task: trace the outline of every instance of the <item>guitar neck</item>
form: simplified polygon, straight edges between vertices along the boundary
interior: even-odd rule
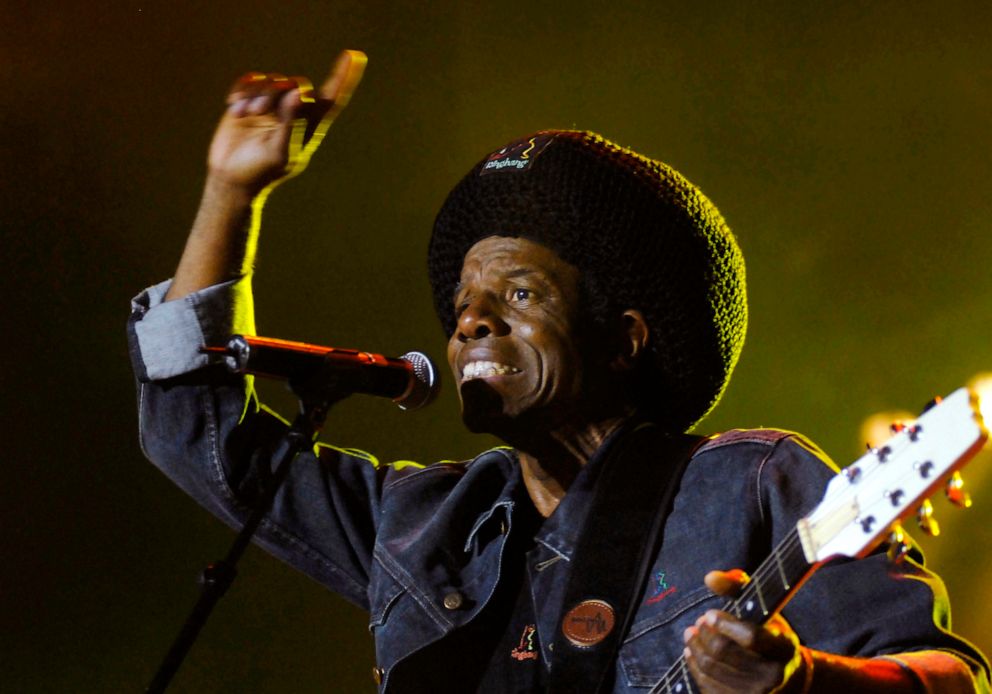
[[[979,451],[989,435],[984,427],[976,395],[963,387],[930,408],[914,422],[893,428],[895,434],[877,448],[872,448],[850,466],[832,478],[819,505],[794,528],[757,569],[739,597],[728,602],[722,609],[741,620],[761,625],[783,607],[800,585],[815,569],[816,564],[839,556],[856,557],[865,556],[899,520],[911,514],[918,505],[921,525],[936,535],[936,526],[930,516],[932,509],[927,498],[946,480],[948,499],[964,507],[971,504],[957,470]],[[650,691],[668,694],[688,694],[695,691],[685,660],[681,657]]]
[[[814,568],[805,557],[798,530],[793,528],[765,561],[755,570],[740,596],[727,602],[721,609],[742,620],[757,624],[764,623],[785,605],[799,587],[812,573]],[[684,657],[680,657],[651,690],[649,694],[691,694],[697,691],[689,673]]]
[[[792,529],[771,554],[755,571],[739,597],[729,601],[722,609],[742,620],[757,624],[762,624],[783,607],[800,585],[813,572],[813,567],[806,559],[797,529]]]

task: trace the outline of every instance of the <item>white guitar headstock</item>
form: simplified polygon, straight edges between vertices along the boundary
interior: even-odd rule
[[[861,557],[867,554],[886,535],[893,524],[920,508],[921,524],[925,530],[928,523],[936,535],[937,526],[929,515],[932,509],[927,498],[943,483],[947,483],[948,497],[959,505],[971,505],[957,471],[981,448],[988,435],[980,414],[976,396],[966,388],[961,388],[926,411],[916,421],[908,423],[886,442],[872,449],[832,479],[820,504],[797,525],[806,558],[811,564],[826,561],[837,556]]]

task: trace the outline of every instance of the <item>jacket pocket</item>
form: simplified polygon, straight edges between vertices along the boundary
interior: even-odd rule
[[[369,628],[370,632],[385,624],[393,607],[406,591],[401,584],[392,579],[382,576],[374,583],[374,587],[370,597],[370,615]]]
[[[650,606],[642,606],[621,648],[619,656],[619,675],[631,688],[647,688],[655,685],[681,655],[684,647],[682,632],[708,609],[720,607],[726,599],[711,593],[704,585],[682,596],[679,600],[668,603],[665,609],[655,609]]]

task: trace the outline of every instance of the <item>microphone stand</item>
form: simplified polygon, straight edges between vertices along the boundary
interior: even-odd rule
[[[332,405],[351,393],[342,393],[332,369],[326,368],[314,378],[311,374],[306,384],[290,380],[289,385],[300,400],[300,411],[273,456],[275,469],[250,516],[238,534],[224,558],[206,566],[200,575],[201,594],[160,665],[153,679],[145,691],[149,694],[162,694],[182,663],[216,604],[232,584],[237,574],[236,566],[270,507],[294,460],[302,453],[312,447]]]

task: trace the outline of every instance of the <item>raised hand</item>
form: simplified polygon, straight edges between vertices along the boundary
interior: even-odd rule
[[[367,60],[365,53],[347,49],[339,56],[329,77],[317,91],[306,77],[288,77],[275,73],[250,72],[235,82],[227,97],[227,108],[217,128],[209,150],[208,165],[210,176],[230,187],[242,189],[250,195],[255,195],[281,181],[302,171],[332,122],[348,103],[362,77]]]
[[[208,155],[208,175],[199,209],[166,299],[173,300],[218,283],[251,273],[254,264],[263,205],[268,192],[280,182],[301,172],[320,143],[328,127],[348,103],[363,74],[367,59],[361,51],[346,50],[338,57],[330,76],[316,93],[308,80],[302,77],[287,78],[279,74],[249,73],[237,81],[227,97],[228,106],[216,130]]]

